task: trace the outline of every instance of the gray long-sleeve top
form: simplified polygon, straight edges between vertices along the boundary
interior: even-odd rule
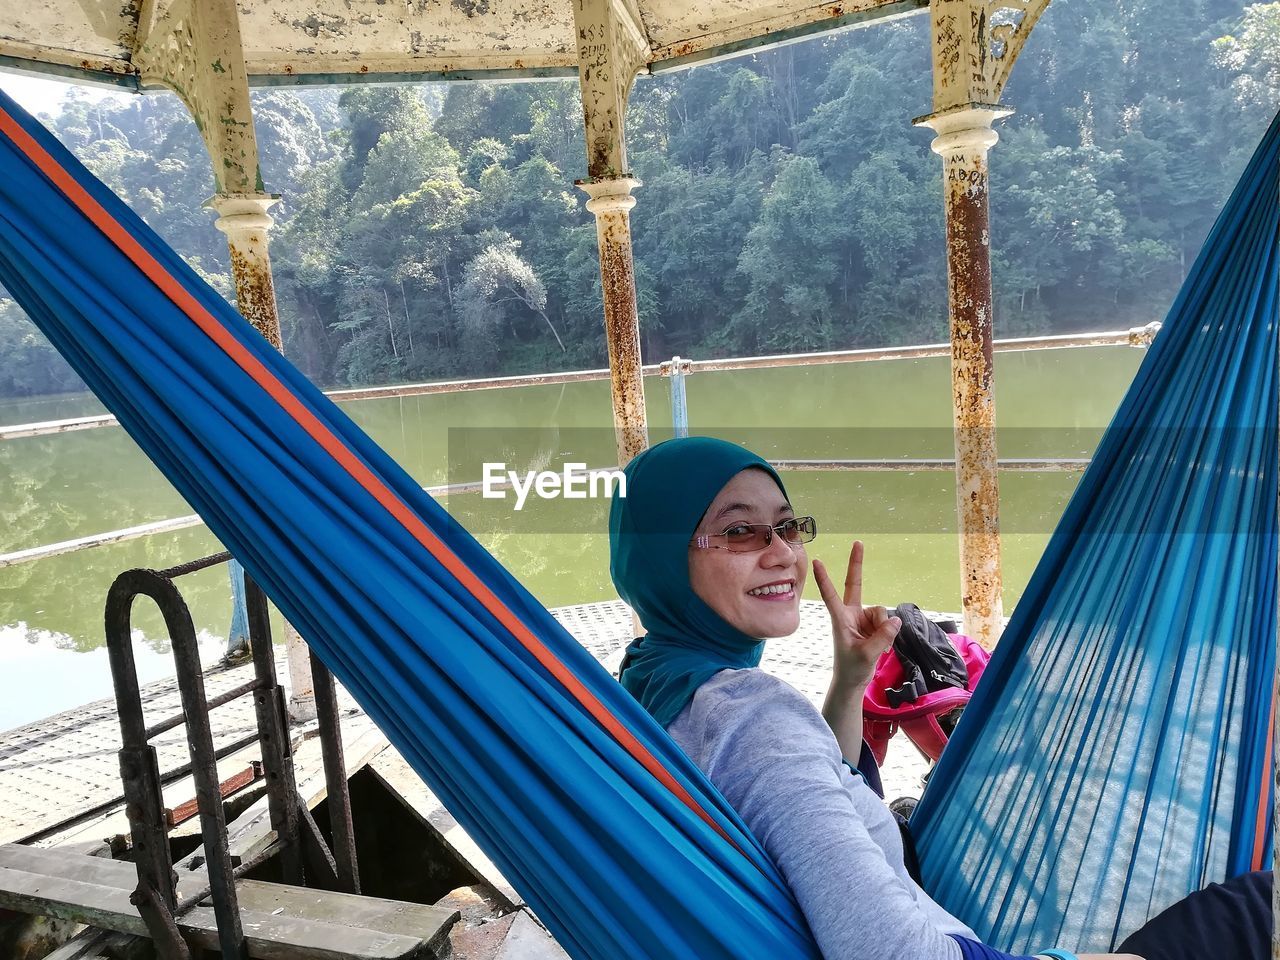
[[[961,960],[961,948],[949,934],[977,940],[976,934],[933,901],[907,874],[898,825],[877,794],[844,763],[836,738],[819,712],[794,687],[758,669],[722,670],[700,686],[689,703],[668,727],[668,732],[730,802],[771,857],[794,894],[826,960]]]

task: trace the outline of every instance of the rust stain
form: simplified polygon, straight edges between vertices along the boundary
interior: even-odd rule
[[[838,18],[844,14],[844,8],[840,5],[833,5],[828,8],[828,15],[832,18]]]
[[[615,428],[620,466],[624,465],[648,446],[636,294],[628,215],[625,211],[610,211],[596,215],[605,324],[610,366]]]
[[[369,72],[369,68],[368,65],[362,64],[360,67],[358,73],[365,74]]]
[[[130,65],[121,65],[108,60],[93,62],[87,59],[82,59],[79,64],[81,69],[104,73],[125,75],[136,74],[137,70]]]
[[[601,133],[592,137],[588,156],[588,176],[594,179],[602,179],[617,175],[618,171],[612,170],[613,140],[607,133]]]
[[[998,477],[993,384],[993,339],[987,167],[983,151],[956,151],[944,157],[945,201],[956,462],[957,503],[966,630],[989,650],[998,640],[1002,615]]]
[[[237,309],[277,350],[283,349],[271,271],[267,253],[267,242],[264,233],[252,230],[244,239],[229,240],[229,245],[232,273],[236,287]]]

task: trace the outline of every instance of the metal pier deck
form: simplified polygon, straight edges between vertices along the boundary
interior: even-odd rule
[[[121,744],[114,700],[106,699],[0,734],[0,843],[26,841],[35,837],[40,846],[58,846],[102,839],[125,828],[118,809],[121,790],[117,752]],[[768,643],[762,666],[796,687],[817,705],[821,703],[830,677],[829,621],[824,607],[818,601],[803,601],[801,628],[794,636]],[[629,611],[619,600],[562,607],[552,611],[585,648],[613,672],[632,633]],[[230,776],[254,757],[256,727],[251,703],[242,699],[210,713],[216,747],[232,750],[220,764]],[[893,742],[883,777],[888,797],[918,793],[926,765],[910,744],[900,737]],[[181,769],[188,759],[184,729],[177,728],[157,738],[161,771],[176,774],[171,789],[175,806],[184,799]],[[175,682],[168,680],[147,685],[142,692],[148,713],[167,714],[181,709]],[[246,681],[252,674],[251,664],[206,673],[207,693],[211,698]],[[359,708],[343,693],[344,725]]]

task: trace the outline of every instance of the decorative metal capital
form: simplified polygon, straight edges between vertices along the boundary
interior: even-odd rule
[[[1013,66],[1035,24],[1048,6],[1049,0],[932,0],[931,9],[934,92],[934,115],[941,114],[965,104],[997,104]]]
[[[930,128],[937,134],[931,144],[931,149],[946,159],[952,157],[966,157],[976,154],[983,158],[999,138],[993,127],[994,121],[1010,115],[1014,112],[1012,108],[998,104],[980,103],[967,103],[954,106],[946,110],[913,120],[913,124]]]
[[[609,213],[630,211],[635,205],[636,201],[632,195],[632,190],[642,185],[641,181],[633,177],[624,175],[619,177],[604,179],[588,179],[575,181],[575,185],[588,194],[587,210],[598,217]]]
[[[176,0],[156,18],[154,4],[144,5],[144,22],[139,22],[138,41],[132,58],[143,86],[162,86],[174,91],[189,109],[209,151],[218,193],[250,194],[263,192],[236,0]]]
[[[275,221],[267,211],[280,200],[280,195],[260,193],[248,194],[236,194],[222,193],[211,198],[204,204],[220,215],[213,225],[231,239],[249,231],[267,231]]]
[[[574,0],[573,7],[586,136],[588,180],[608,180],[627,178],[624,124],[627,101],[634,78],[648,63],[652,48],[634,0]]]

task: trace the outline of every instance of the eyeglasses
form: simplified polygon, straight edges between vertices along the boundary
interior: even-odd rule
[[[720,534],[695,536],[690,542],[691,546],[702,549],[724,549],[734,552],[758,552],[770,546],[775,532],[787,543],[792,546],[813,541],[817,535],[816,520],[809,516],[788,519],[775,525],[764,523],[747,524],[741,523],[731,525]],[[723,545],[710,542],[723,539]]]

